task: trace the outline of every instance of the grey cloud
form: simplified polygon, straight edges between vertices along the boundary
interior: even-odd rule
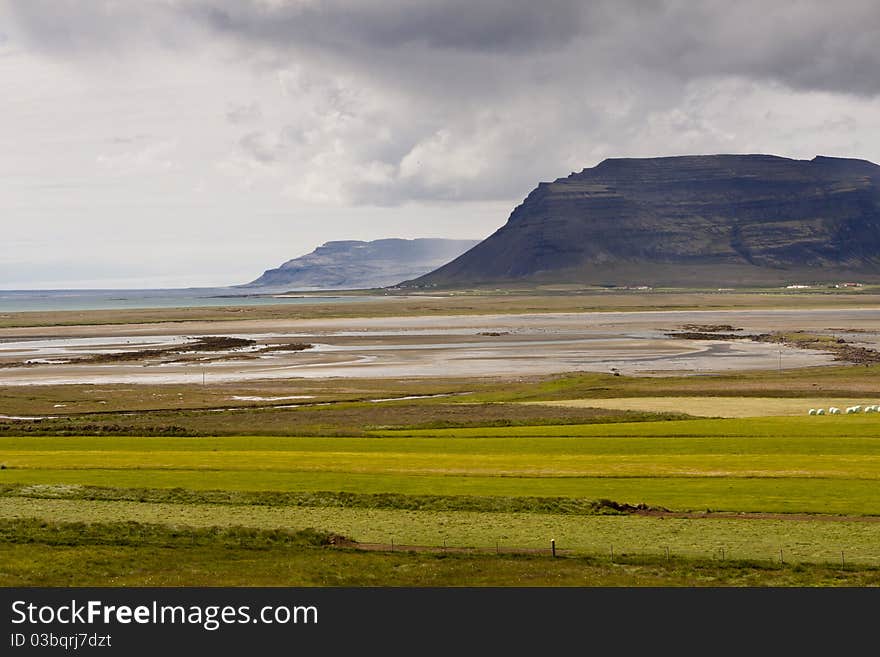
[[[239,125],[255,121],[261,118],[262,112],[259,104],[255,102],[245,104],[229,104],[225,115],[227,120],[234,125]]]
[[[821,154],[880,160],[880,15],[875,0],[647,0],[289,0],[0,0],[0,59],[5,89],[17,102],[0,104],[0,141],[12,145],[16,157],[0,161],[4,186],[0,207],[9,243],[51,234],[27,249],[22,261],[61,261],[76,251],[85,263],[107,250],[90,236],[111,235],[121,243],[116,272],[143,256],[143,225],[159,236],[173,234],[182,254],[210,245],[224,250],[235,233],[235,261],[247,247],[255,254],[284,238],[305,252],[326,239],[436,233],[465,237],[493,231],[537,182],[569,174],[608,158],[719,152],[763,152],[806,159]]]
[[[536,51],[556,57],[544,62],[549,77],[576,64],[583,71],[604,67],[624,75],[638,69],[684,79],[707,76],[735,75],[774,80],[798,89],[816,89],[859,94],[880,93],[880,47],[880,13],[874,0],[844,0],[831,7],[824,1],[766,3],[760,0],[683,2],[676,0],[648,3],[605,0],[589,3],[572,0],[536,2],[464,2],[460,0],[405,2],[391,0],[362,3],[338,0],[316,4],[291,3],[272,6],[253,2],[202,2],[187,9],[192,20],[225,36],[272,48],[315,49],[329,56],[346,58],[350,66],[388,67],[389,74],[407,74],[413,66],[436,76],[450,66],[448,82],[469,75],[467,69],[498,72],[492,57],[510,57],[507,65],[514,68],[523,56],[534,56]],[[435,53],[425,58],[412,52],[421,49]],[[445,60],[447,50],[456,52],[453,60]],[[472,55],[462,63],[461,53]]]
[[[880,93],[880,47],[880,15],[875,0],[842,0],[830,5],[824,0],[769,2],[761,0],[683,2],[679,0],[640,2],[561,0],[485,0],[477,3],[467,0],[326,0],[322,2],[266,2],[255,0],[194,0],[187,2],[118,3],[106,1],[8,0],[10,19],[37,44],[56,50],[124,48],[146,36],[157,43],[183,48],[195,45],[207,32],[268,51],[307,51],[342,60],[351,67],[372,67],[375,74],[408,78],[412,69],[420,70],[447,84],[469,79],[471,71],[495,73],[505,64],[513,68],[524,55],[549,54],[544,73],[550,76],[575,64],[583,71],[607,66],[623,76],[636,69],[686,79],[703,76],[735,75],[776,80],[791,87],[870,95]]]
[[[429,1],[387,0],[383,2],[352,2],[331,0],[318,4],[288,3],[277,5],[234,2],[209,2],[190,7],[188,11],[198,21],[204,21],[215,29],[242,37],[284,45],[311,42],[340,44],[353,42],[372,47],[393,48],[410,44],[423,44],[431,48],[518,52],[538,47],[555,47],[578,36],[584,27],[585,4],[568,0],[485,0],[477,3],[467,0]]]
[[[880,93],[880,78],[875,74],[880,62],[880,51],[876,48],[880,35],[880,13],[874,0],[845,0],[830,5],[826,2],[765,2],[750,0],[733,3],[713,0],[696,3],[667,2],[663,10],[642,21],[628,21],[618,34],[636,49],[629,59],[641,66],[669,71],[685,79],[701,76],[739,75],[748,78],[775,80],[796,89],[811,89],[870,95]]]
[[[827,1],[705,0],[697,1],[545,0],[324,0],[320,2],[249,0],[157,0],[153,2],[76,2],[72,0],[6,0],[14,38],[55,54],[134,50],[148,43],[165,49],[151,56],[177,58],[208,51],[205,61],[252,70],[264,94],[232,91],[211,108],[224,108],[233,150],[280,179],[314,179],[313,188],[335,185],[349,202],[391,204],[408,201],[506,199],[524,195],[536,180],[586,166],[605,156],[670,154],[673,149],[736,150],[760,139],[762,119],[739,119],[741,101],[757,108],[763,102],[750,85],[784,89],[771,101],[785,105],[803,91],[823,91],[861,103],[880,95],[880,15],[875,0],[838,0],[830,10]],[[824,126],[831,113],[826,109],[816,124],[824,131],[849,136],[860,131],[859,121]],[[762,123],[787,127],[793,123],[784,111]],[[230,98],[259,101],[224,105]],[[275,93],[265,92],[270,77]]]
[[[238,144],[246,156],[263,164],[270,164],[283,161],[305,145],[307,139],[302,130],[294,126],[286,126],[276,131],[251,131],[240,138]]]
[[[87,55],[110,52],[118,53],[126,51],[145,41],[151,41],[163,46],[180,46],[185,42],[184,30],[186,26],[180,22],[180,16],[174,5],[160,2],[117,2],[110,0],[79,1],[75,0],[6,0],[6,6],[0,9],[0,16],[12,32],[13,38],[18,37],[37,49],[64,55],[75,53]]]
[[[239,140],[239,144],[244,152],[256,160],[264,164],[268,164],[278,161],[283,155],[284,151],[283,147],[277,140],[273,140],[270,136],[262,132],[255,131],[245,135]]]
[[[112,144],[121,145],[127,145],[146,142],[153,138],[153,135],[143,134],[134,134],[136,135],[122,136],[115,136],[108,139],[107,141]]]

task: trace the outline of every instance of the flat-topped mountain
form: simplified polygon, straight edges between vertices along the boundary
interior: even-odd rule
[[[818,156],[811,160],[797,160],[769,155],[703,155],[636,159],[611,159],[550,183],[541,182],[511,214],[506,224],[476,247],[429,274],[403,284],[407,287],[457,286],[520,281],[694,286],[819,281],[842,279],[880,280],[880,167],[868,161]]]
[[[479,240],[424,239],[383,239],[372,241],[331,241],[320,246],[311,253],[289,260],[277,268],[268,270],[256,280],[241,287],[265,287],[291,289],[363,289],[388,286],[408,278],[412,278],[430,271],[451,260],[476,244]]]

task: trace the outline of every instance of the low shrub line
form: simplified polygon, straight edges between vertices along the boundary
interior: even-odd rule
[[[317,547],[350,542],[338,535],[309,528],[293,531],[282,529],[261,529],[236,526],[203,528],[183,527],[127,521],[99,523],[71,522],[51,522],[33,518],[18,518],[14,519],[0,519],[0,543],[32,543],[61,546],[107,545],[167,547],[212,545],[217,546],[259,548],[278,546]]]
[[[199,491],[180,488],[123,488],[75,485],[0,484],[0,496],[46,499],[67,499],[97,501],[128,501],[152,503],[327,507],[412,510],[417,511],[463,511],[513,513],[539,513],[573,515],[613,515],[648,510],[667,510],[649,507],[644,504],[632,505],[607,499],[592,500],[562,497],[525,497],[457,495],[411,495],[395,493],[360,493],[325,491],[308,492],[242,491],[211,490]]]

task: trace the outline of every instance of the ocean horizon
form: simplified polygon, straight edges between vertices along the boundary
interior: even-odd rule
[[[351,297],[335,295],[325,289],[319,291],[326,293],[319,296],[273,296],[282,294],[282,290],[246,289],[231,287],[211,287],[206,288],[108,289],[55,289],[33,290],[0,290],[0,312],[70,311],[199,307],[246,306],[309,303],[331,303],[351,300]],[[356,298],[364,301],[383,298],[379,296],[365,296]],[[318,290],[300,290],[312,294]]]

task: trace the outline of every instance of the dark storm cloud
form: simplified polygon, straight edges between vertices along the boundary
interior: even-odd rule
[[[865,119],[847,119],[843,114],[880,96],[880,11],[875,0],[779,0],[629,0],[143,0],[8,0],[0,6],[0,24],[13,42],[86,69],[95,61],[117,61],[106,54],[135,53],[158,80],[185,61],[240,75],[251,82],[234,91],[223,81],[187,96],[190,103],[211,102],[227,131],[215,137],[235,150],[235,158],[223,165],[240,177],[276,176],[294,198],[327,197],[344,202],[394,204],[406,201],[512,199],[527,193],[535,181],[593,164],[605,157],[733,151],[783,146],[789,154],[814,148],[817,129],[836,136],[827,142],[844,153],[862,148]],[[840,106],[822,98],[811,124],[812,91],[828,92]],[[124,74],[139,70],[120,57]],[[778,118],[762,120],[771,102]],[[794,132],[792,117],[803,118]]]
[[[17,31],[17,35],[32,47],[62,55],[119,52],[135,48],[147,40],[169,47],[181,47],[185,35],[180,22],[179,5],[162,2],[116,2],[112,0],[6,0],[6,7],[0,7],[0,17]]]
[[[430,54],[413,57],[387,57],[382,54],[420,49],[441,59],[428,67],[434,73],[442,66],[444,51],[456,51],[448,66],[482,66],[481,59],[508,56],[515,67],[520,56],[558,52],[560,57],[547,60],[549,76],[579,67],[583,71],[605,66],[607,72],[652,71],[682,79],[705,76],[733,75],[774,80],[792,87],[871,95],[880,92],[880,10],[875,0],[813,1],[680,1],[641,2],[561,0],[374,0],[362,2],[340,0],[273,2],[253,0],[190,0],[123,3],[100,0],[8,0],[13,20],[38,44],[52,50],[124,47],[146,37],[165,45],[184,47],[198,42],[197,33],[215,34],[265,49],[319,51],[330,57],[351,57],[351,65],[384,66],[392,73],[426,65]],[[456,79],[449,74],[442,83]]]
[[[283,45],[294,45],[305,42],[347,44],[356,43],[371,47],[392,48],[416,43],[439,49],[460,49],[482,52],[531,50],[540,47],[557,47],[584,32],[584,4],[568,0],[490,0],[475,2],[469,0],[423,1],[346,2],[331,0],[318,3],[290,3],[278,5],[234,2],[211,2],[194,4],[187,10],[197,21],[204,21],[217,30],[260,41],[268,41]]]
[[[880,77],[876,73],[880,60],[880,51],[875,47],[880,39],[880,10],[874,0],[846,0],[837,3],[792,1],[784,2],[668,2],[658,12],[643,17],[649,20],[631,22],[618,33],[635,50],[629,61],[672,72],[681,77],[737,75],[749,78],[774,80],[796,89],[811,89],[870,95],[880,93]]]
[[[382,58],[381,52],[418,48],[435,51],[440,58],[447,49],[472,54],[475,67],[481,56],[533,56],[537,52],[565,51],[555,63],[563,71],[575,65],[585,71],[599,66],[623,73],[633,70],[655,71],[681,79],[708,76],[731,75],[774,80],[795,88],[864,94],[880,93],[880,10],[874,0],[772,2],[757,1],[643,2],[556,0],[538,2],[482,1],[338,2],[275,4],[207,1],[183,6],[193,21],[221,34],[270,47],[334,49],[334,54],[348,53],[370,63],[403,70],[425,61]],[[458,58],[449,65],[462,66]]]

